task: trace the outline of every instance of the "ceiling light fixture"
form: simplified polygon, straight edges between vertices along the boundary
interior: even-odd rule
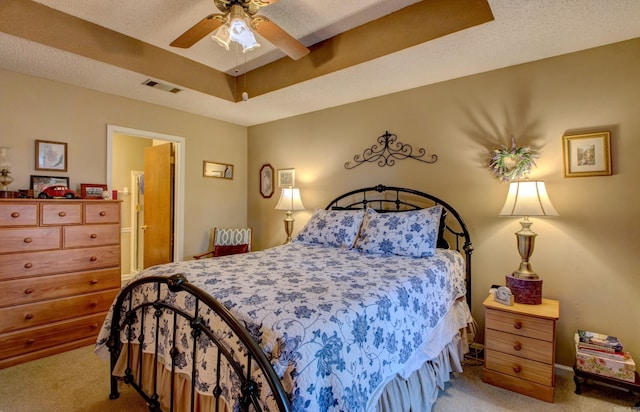
[[[219,27],[212,35],[212,39],[227,50],[229,50],[230,41],[234,41],[242,46],[243,54],[260,46],[245,19],[246,15],[241,5],[232,5],[229,15],[228,22]]]

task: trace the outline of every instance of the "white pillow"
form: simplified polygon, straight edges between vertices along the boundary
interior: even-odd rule
[[[430,208],[403,212],[378,213],[372,209],[367,209],[359,236],[356,242],[356,248],[363,252],[381,254],[391,254],[416,257],[428,257],[434,255],[437,244],[438,231],[443,207],[438,205]]]
[[[332,210],[316,209],[310,219],[302,230],[296,237],[295,241],[303,243],[314,244],[320,244],[338,247],[352,248],[359,232],[364,215],[364,210]]]

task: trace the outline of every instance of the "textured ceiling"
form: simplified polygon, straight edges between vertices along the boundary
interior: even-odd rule
[[[471,14],[471,6],[453,16],[442,11],[463,0],[355,0],[282,0],[261,10],[260,14],[267,17],[313,50],[307,62],[294,62],[261,38],[261,48],[245,54],[223,50],[207,37],[188,49],[171,48],[169,43],[202,18],[217,11],[212,0],[83,0],[39,0],[1,0],[0,5],[0,68],[54,80],[248,126],[472,74],[634,38],[640,37],[640,0],[488,0],[492,19],[447,31],[417,45],[399,45],[398,51],[387,49],[397,39],[392,35],[383,35],[347,49],[340,48],[346,33],[362,29],[372,38],[371,26],[377,29],[405,7],[416,11],[424,2],[443,12],[439,15],[420,17],[425,24],[417,30],[437,32],[436,26],[453,24]],[[140,48],[135,68],[120,58],[118,44],[103,37],[75,42],[73,36],[57,46],[46,45],[64,26],[47,17],[42,5],[130,37],[125,43]],[[149,55],[159,55],[166,62],[181,55],[185,69],[181,73],[158,78],[151,73],[162,73],[162,67],[146,69],[144,59]],[[318,56],[326,56],[327,41],[335,51],[334,59],[347,58],[350,62],[333,70],[319,72]],[[164,81],[184,89],[181,93],[173,94],[140,85],[147,78]],[[216,78],[230,96],[218,91],[208,91],[206,82]],[[233,101],[245,88],[251,92],[249,101]],[[97,52],[110,59],[82,57]],[[276,81],[279,85],[263,90],[258,87]],[[232,76],[246,71],[248,75],[235,81]],[[481,7],[485,0],[464,0]],[[283,73],[290,73],[291,84],[284,83]],[[94,39],[91,51],[81,50]],[[360,26],[377,19],[373,24]]]

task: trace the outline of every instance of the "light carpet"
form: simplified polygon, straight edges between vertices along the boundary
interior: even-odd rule
[[[124,384],[120,384],[121,394],[117,400],[109,400],[109,365],[94,354],[92,345],[53,356],[0,370],[0,412],[142,412],[148,410],[142,398],[132,389]],[[477,412],[533,411],[540,412],[572,411],[579,412],[629,412],[638,398],[628,392],[598,385],[583,385],[582,396],[574,393],[573,375],[568,371],[560,371],[556,376],[555,403],[547,403],[483,383],[481,379],[482,366],[465,366],[464,372],[455,376],[446,386],[446,391],[440,393],[432,412],[448,412],[452,411]]]

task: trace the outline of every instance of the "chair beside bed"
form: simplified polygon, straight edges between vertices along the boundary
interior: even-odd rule
[[[330,410],[340,402],[354,402],[354,408],[392,412],[414,408],[431,409],[431,399],[452,371],[459,371],[464,336],[458,333],[470,320],[471,254],[473,250],[468,230],[460,216],[451,206],[434,196],[414,190],[380,185],[348,192],[331,201],[325,210],[317,210],[292,244],[254,253],[163,265],[141,274],[123,290],[115,302],[97,343],[97,352],[110,351],[112,375],[110,398],[119,397],[118,383],[121,377],[145,398],[152,411],[206,411],[256,410],[300,411],[315,408],[322,398],[322,407]],[[218,276],[225,270],[242,279],[255,279],[267,289],[272,278],[268,272],[242,273],[241,268],[253,265],[268,270],[272,267],[287,276],[286,252],[296,251],[303,256],[321,256],[323,251],[334,253],[336,261],[354,259],[376,262],[385,262],[384,256],[399,253],[403,265],[421,263],[414,258],[430,256],[437,248],[457,250],[462,257],[463,284],[441,293],[450,295],[450,308],[440,315],[448,321],[437,322],[431,309],[431,321],[438,323],[438,336],[443,333],[440,323],[447,324],[449,337],[432,351],[428,343],[435,339],[430,334],[407,359],[408,353],[402,358],[405,363],[419,362],[420,368],[409,368],[405,365],[389,376],[379,376],[362,395],[370,398],[367,407],[362,399],[346,399],[357,386],[335,387],[344,397],[320,392],[328,388],[307,387],[305,392],[295,379],[300,373],[296,357],[302,353],[284,324],[303,320],[321,310],[303,302],[290,303],[285,300],[277,311],[291,309],[290,321],[275,321],[273,329],[264,327],[269,316],[255,320],[251,309],[241,313],[235,311],[248,299],[234,301],[224,293],[231,293],[236,286],[233,282],[228,285]],[[324,373],[338,373],[343,355],[337,352],[322,360],[323,350],[338,347],[324,346],[304,368],[316,367]],[[401,236],[379,228],[406,224]],[[358,343],[346,339],[342,344],[357,351]],[[399,397],[417,398],[412,404],[395,399]],[[455,260],[455,254],[445,254],[444,262]],[[202,282],[199,278],[210,272],[216,275]],[[361,215],[361,223],[343,218]],[[400,219],[392,218],[393,212],[406,212]],[[354,371],[353,376],[371,376],[366,372]],[[316,322],[330,324],[331,320],[318,317]],[[206,290],[191,283],[187,279],[206,285]],[[345,322],[359,322],[360,313]],[[420,387],[419,381],[430,381],[429,387]],[[256,293],[254,303],[257,309],[261,298]],[[411,279],[406,285],[416,285],[420,279]],[[306,345],[325,340],[319,336]],[[327,339],[336,335],[335,330],[327,332]],[[332,212],[340,221],[331,221]],[[358,362],[346,363],[349,369]],[[308,391],[316,393],[312,400]],[[434,247],[424,247],[425,241]],[[429,271],[425,276],[437,276]],[[412,242],[401,242],[410,237]],[[325,266],[330,269],[335,261]],[[386,355],[382,349],[377,355]]]

